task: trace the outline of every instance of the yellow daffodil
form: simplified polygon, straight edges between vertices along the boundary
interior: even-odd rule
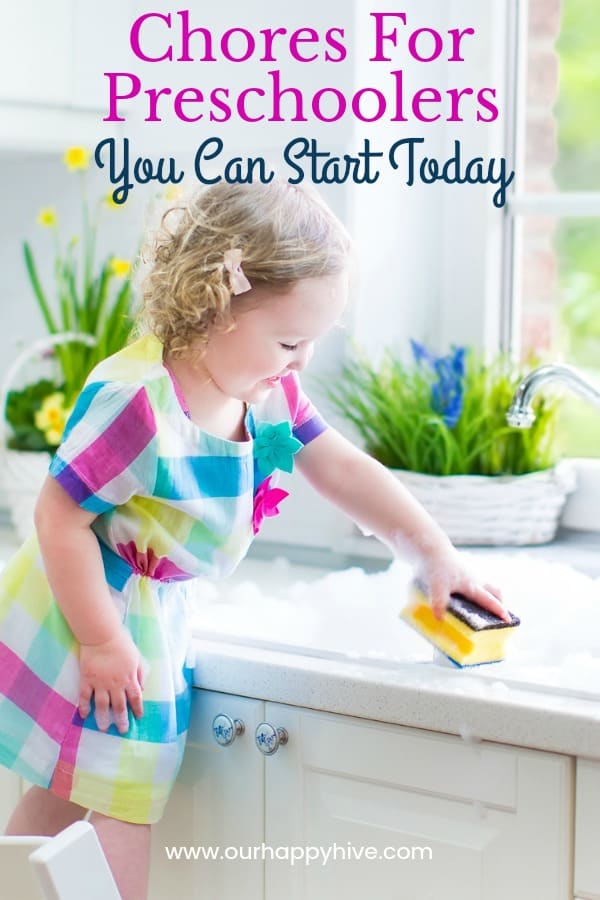
[[[58,217],[55,210],[50,207],[45,207],[40,210],[37,217],[37,223],[45,227],[56,227],[58,223]]]
[[[117,277],[122,278],[126,277],[129,275],[131,268],[131,264],[128,260],[116,258],[112,258],[110,262],[110,272]]]
[[[34,420],[36,428],[44,433],[47,443],[51,446],[59,446],[64,429],[70,410],[65,410],[64,403],[65,398],[63,392],[54,392],[43,399],[40,409],[35,412]]]
[[[67,148],[62,160],[70,171],[83,170],[87,169],[89,164],[90,152],[83,147],[79,146],[76,146]]]
[[[165,190],[164,195],[165,199],[169,202],[173,202],[181,199],[183,195],[183,191],[179,185],[171,184]]]
[[[102,359],[125,347],[132,328],[130,312],[132,286],[130,275],[135,261],[116,257],[118,253],[129,252],[115,244],[99,260],[96,251],[104,218],[113,218],[107,209],[106,187],[98,193],[90,194],[86,168],[93,167],[94,151],[81,146],[64,147],[56,162],[74,172],[74,190],[80,194],[80,226],[71,231],[59,209],[50,206],[54,198],[40,199],[49,205],[33,210],[38,223],[46,228],[46,235],[38,235],[39,241],[50,245],[42,270],[37,264],[35,250],[27,240],[23,245],[25,266],[34,296],[50,332],[73,332],[90,335],[91,341],[59,339],[55,359],[54,382],[34,377],[31,383],[16,391],[14,404],[8,404],[4,416],[13,429],[9,445],[21,451],[39,447],[51,452],[62,442],[71,410],[65,408],[82,389],[86,373]]]
[[[107,206],[113,209],[122,209],[125,204],[117,204],[114,200],[113,193],[109,192],[103,199]]]

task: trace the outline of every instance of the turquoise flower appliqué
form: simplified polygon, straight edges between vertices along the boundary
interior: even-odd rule
[[[275,425],[268,423],[261,423],[257,425],[254,443],[254,454],[260,474],[265,478],[272,474],[276,468],[289,473],[293,471],[293,455],[303,447],[302,443],[293,436],[290,424],[287,420]]]

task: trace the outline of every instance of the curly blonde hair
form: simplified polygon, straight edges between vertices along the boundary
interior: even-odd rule
[[[222,182],[199,191],[184,205],[172,208],[163,215],[160,229],[143,255],[150,258],[151,268],[142,285],[141,328],[152,331],[174,357],[193,351],[201,354],[207,345],[211,328],[228,331],[234,327],[234,314],[252,304],[254,291],[233,297],[229,277],[224,265],[224,253],[229,249],[242,249],[242,270],[253,288],[266,288],[284,292],[303,279],[338,274],[347,268],[352,251],[352,242],[344,226],[313,190],[291,186],[281,178],[267,184],[230,184]]]

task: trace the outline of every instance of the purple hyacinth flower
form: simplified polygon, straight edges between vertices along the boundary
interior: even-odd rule
[[[434,411],[441,415],[445,423],[449,428],[453,428],[459,420],[462,411],[463,403],[465,367],[465,348],[452,346],[450,355],[437,357],[421,344],[411,339],[411,345],[414,357],[418,364],[426,363],[437,376],[437,380],[432,384],[431,395],[431,404]]]

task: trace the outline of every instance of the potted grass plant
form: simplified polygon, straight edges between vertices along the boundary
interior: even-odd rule
[[[514,392],[524,373],[504,355],[487,362],[466,347],[454,347],[446,356],[435,356],[424,345],[411,341],[413,362],[405,365],[391,350],[385,351],[379,365],[373,365],[364,354],[356,351],[336,381],[326,389],[329,399],[345,419],[352,423],[362,438],[366,451],[389,468],[429,511],[456,544],[539,544],[553,539],[566,497],[575,485],[572,468],[560,460],[555,433],[560,401],[557,397],[539,396],[535,401],[536,420],[529,430],[510,428],[505,419]]]
[[[49,232],[54,244],[53,279],[44,286],[30,243],[23,243],[24,262],[31,286],[47,331],[47,337],[26,346],[6,375],[1,390],[5,435],[3,440],[5,487],[14,523],[20,536],[24,537],[30,530],[35,499],[53,453],[60,442],[71,408],[90,371],[100,360],[122,348],[127,342],[132,329],[130,262],[110,254],[98,262],[96,258],[96,243],[102,216],[112,204],[108,198],[98,198],[92,206],[88,200],[85,176],[90,155],[83,147],[71,147],[65,152],[64,163],[79,179],[82,214],[81,233],[64,243],[61,238],[58,215],[52,207],[41,209],[37,222]]]

